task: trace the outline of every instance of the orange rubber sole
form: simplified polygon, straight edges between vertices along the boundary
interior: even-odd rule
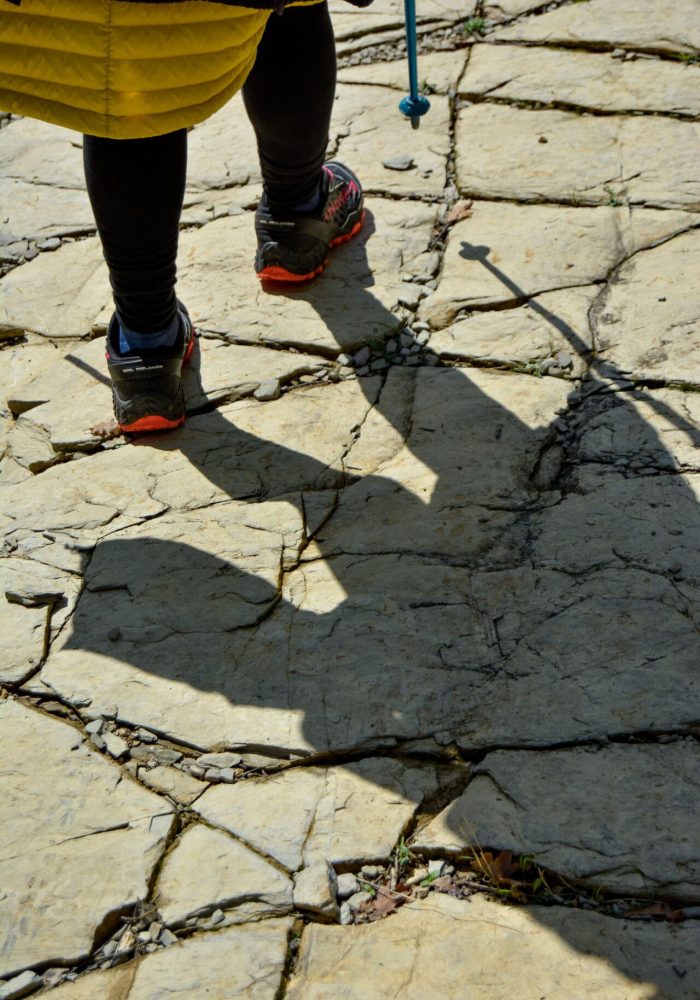
[[[256,272],[258,278],[263,281],[270,281],[282,283],[299,283],[308,281],[322,273],[328,263],[328,257],[324,262],[313,271],[303,275],[296,274],[277,266],[267,267],[260,272]],[[333,240],[329,245],[330,249],[349,241],[361,231],[365,216],[364,210],[361,217],[350,232]]]
[[[149,415],[141,418],[128,424],[118,424],[119,428],[122,432],[129,433],[134,433],[149,432],[171,430],[182,426],[185,422],[185,417],[184,415],[176,420],[172,420],[158,415]],[[193,331],[190,342],[183,357],[183,367],[190,362],[193,353],[195,341],[195,335]]]

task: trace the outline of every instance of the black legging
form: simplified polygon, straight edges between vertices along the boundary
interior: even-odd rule
[[[117,313],[126,326],[138,333],[147,333],[165,329],[176,316],[175,280],[178,233],[186,181],[187,129],[152,138],[121,140],[85,136],[83,145],[86,183],[109,271]],[[326,2],[306,7],[287,8],[282,16],[270,15],[259,49],[256,61],[243,89],[245,105],[257,136],[265,192],[272,207],[282,211],[309,200],[317,189],[328,140],[328,131],[335,90],[336,62],[333,31]]]

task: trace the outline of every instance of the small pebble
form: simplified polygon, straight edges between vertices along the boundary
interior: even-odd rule
[[[374,865],[364,865],[361,869],[361,874],[364,878],[372,880],[376,879],[382,874],[383,870],[381,867]]]
[[[197,764],[207,768],[211,767],[218,768],[232,768],[240,765],[242,761],[241,755],[231,752],[213,752],[201,755],[197,760]]]
[[[371,352],[369,347],[365,345],[356,352],[353,358],[356,367],[361,367],[365,365],[369,362],[371,356]]]
[[[384,358],[380,358],[371,362],[370,367],[370,371],[382,371],[388,367],[388,362]]]
[[[361,905],[372,898],[369,892],[365,890],[356,893],[347,900],[348,907],[353,911],[358,911]]]
[[[430,366],[434,366],[438,364],[439,359],[436,355],[428,353],[430,354],[426,354],[424,359],[426,364]]]
[[[144,743],[148,744],[157,742],[157,736],[153,733],[149,731],[142,728],[136,730],[135,736]]]
[[[170,930],[166,928],[162,932],[159,939],[159,943],[166,947],[176,943],[178,939]]]
[[[350,366],[352,363],[352,357],[346,353],[342,353],[337,356],[336,360],[339,365],[344,366]]]
[[[382,165],[387,169],[399,171],[405,171],[414,167],[415,163],[414,158],[407,154],[404,154],[382,161]]]
[[[415,338],[413,332],[408,330],[399,334],[399,342],[402,348],[410,349],[415,343]]]
[[[385,352],[388,354],[392,354],[396,352],[398,348],[398,344],[395,339],[391,338],[386,342],[385,347]]]
[[[87,733],[91,735],[98,735],[101,733],[104,726],[104,722],[100,717],[88,723],[85,728]]]
[[[350,925],[353,921],[353,912],[348,902],[343,902],[340,908],[339,919],[340,925]]]
[[[225,913],[220,909],[216,909],[212,914],[210,918],[210,922],[215,925],[221,923],[225,918]]]
[[[428,332],[431,328],[427,322],[418,320],[414,322],[412,326],[413,331],[417,334],[423,332]]]
[[[278,379],[270,379],[261,383],[252,395],[259,401],[267,401],[276,400],[281,395],[281,387]]]
[[[127,755],[129,748],[125,740],[111,732],[105,732],[102,737],[108,753],[117,760]]]
[[[344,873],[337,876],[337,895],[340,900],[345,900],[352,896],[360,890],[360,885],[356,876],[352,873]]]
[[[446,865],[446,862],[442,859],[434,859],[428,861],[428,876],[438,876],[442,875]]]
[[[151,942],[151,937],[149,931],[140,931],[137,936],[139,941],[145,944]]]
[[[45,987],[49,988],[53,988],[59,984],[63,980],[66,970],[65,968],[57,967],[53,967],[44,971],[42,975],[42,980]]]
[[[157,942],[163,930],[162,924],[157,921],[153,921],[148,928],[148,932],[152,941]]]
[[[418,345],[425,346],[429,342],[430,336],[427,331],[421,331],[416,334],[416,341]]]
[[[0,983],[0,1000],[14,1000],[25,996],[39,987],[43,985],[41,977],[31,970],[27,970],[8,980]]]
[[[182,753],[166,747],[155,746],[150,748],[148,752],[161,764],[168,765],[172,765],[182,758]]]
[[[61,245],[61,240],[57,237],[50,237],[37,243],[38,249],[44,251],[52,251],[58,249]]]

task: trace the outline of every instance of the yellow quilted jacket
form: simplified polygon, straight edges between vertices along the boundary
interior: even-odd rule
[[[257,8],[274,7],[274,0],[243,0],[249,7],[237,6],[239,0],[27,0],[0,0],[0,109],[49,121],[94,135],[118,138],[136,138],[165,133],[206,119],[239,90],[252,66],[270,10]]]

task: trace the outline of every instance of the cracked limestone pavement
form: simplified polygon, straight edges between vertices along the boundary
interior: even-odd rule
[[[107,279],[82,186],[78,137],[28,120],[2,120],[0,242],[0,486],[4,551],[0,613],[0,999],[56,988],[57,1000],[97,997],[390,998],[528,999],[557,994],[606,1000],[697,1000],[700,981],[697,650],[700,619],[700,437],[698,49],[696,0],[425,2],[420,10],[421,66],[434,107],[416,134],[395,110],[405,87],[400,3],[392,1],[358,13],[335,5],[341,69],[329,151],[352,162],[369,190],[367,224],[314,285],[282,294],[261,291],[248,267],[260,173],[240,100],[193,130],[178,285],[202,337],[187,387],[188,424],[178,433],[129,440],[92,433],[110,413],[100,337],[110,310]],[[483,882],[432,876],[481,852],[530,858],[555,890],[505,908]],[[420,873],[397,884],[401,859]]]

